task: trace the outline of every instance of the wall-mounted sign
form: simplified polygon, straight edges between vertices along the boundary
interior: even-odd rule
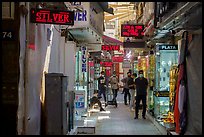
[[[86,72],[87,71],[86,58],[86,47],[82,47],[81,49],[82,53],[82,72]]]
[[[178,50],[178,45],[159,45],[159,50]]]
[[[74,19],[74,21],[87,21],[87,11],[85,10],[82,12],[75,12]]]
[[[83,90],[77,90],[75,93],[75,108],[78,109],[83,109],[85,106],[85,94]]]
[[[126,24],[122,24],[121,27],[121,37],[134,37],[140,39],[142,39],[144,35],[144,30],[143,32],[144,28],[144,25],[134,25]]]
[[[123,56],[117,56],[119,57],[113,56],[112,59],[113,62],[117,62],[118,63],[123,62]]]
[[[114,62],[100,62],[100,65],[104,67],[112,67],[113,63]]]
[[[74,25],[74,11],[67,11],[53,10],[43,9],[39,9],[31,8],[30,13],[30,19],[31,23],[36,23],[53,24],[70,25]]]
[[[102,45],[101,48],[101,50],[111,51],[116,50],[120,51],[118,50],[120,50],[120,46],[118,45]]]
[[[11,41],[15,40],[15,38],[14,31],[8,30],[3,30],[2,33],[2,40],[5,41]]]

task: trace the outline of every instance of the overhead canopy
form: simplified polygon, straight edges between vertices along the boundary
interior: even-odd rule
[[[107,44],[121,45],[122,47],[123,44],[124,43],[118,40],[105,35],[103,35],[102,38],[104,43]]]
[[[113,8],[109,8],[108,6],[108,2],[98,2],[98,3],[102,9],[106,12],[114,15],[113,10]]]

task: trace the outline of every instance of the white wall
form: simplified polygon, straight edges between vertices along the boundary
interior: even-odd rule
[[[58,58],[58,54],[60,54],[58,50],[58,44],[60,36],[60,33],[56,30],[60,28],[56,24],[56,29],[55,29],[54,29],[53,25],[47,24],[30,24],[29,31],[29,36],[30,36],[29,40],[30,42],[34,42],[33,44],[35,45],[35,49],[27,49],[27,63],[26,61],[27,66],[26,70],[27,72],[27,76],[25,81],[26,83],[26,90],[25,88],[26,94],[25,93],[26,101],[26,110],[25,115],[26,115],[25,119],[26,127],[25,134],[34,135],[39,135],[40,133],[41,121],[41,104],[44,100],[45,84],[44,72],[59,72]],[[48,27],[52,31],[50,40],[47,39],[47,31]]]
[[[65,69],[64,73],[67,77],[68,75],[68,91],[74,91],[75,83],[75,74],[76,58],[76,43],[72,41],[67,41],[65,44],[65,63],[64,61]]]

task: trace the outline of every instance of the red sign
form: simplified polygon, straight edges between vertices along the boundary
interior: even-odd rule
[[[120,46],[118,45],[102,45],[101,48],[101,50],[111,51],[116,50],[120,51],[118,50],[120,50]]]
[[[112,57],[112,61],[115,62],[123,62],[123,56],[114,57],[116,56]]]
[[[124,37],[135,37],[140,39],[143,38],[144,34],[144,25],[134,25],[126,24],[122,24],[121,27],[121,36]]]
[[[55,10],[39,9],[31,8],[30,13],[30,19],[31,23],[36,23],[53,24],[70,25],[74,25],[74,11],[63,11]]]
[[[100,65],[106,67],[112,67],[113,62],[100,62]]]

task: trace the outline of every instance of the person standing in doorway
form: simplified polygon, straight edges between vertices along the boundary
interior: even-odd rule
[[[131,73],[131,78],[129,78],[128,82],[129,90],[131,98],[129,108],[130,106],[130,110],[131,110],[135,109],[133,107],[135,99],[135,91],[136,93],[135,88],[135,79],[137,76],[136,72],[135,74],[134,72],[132,75]]]
[[[113,93],[113,97],[112,101],[116,102],[117,95],[119,88],[119,80],[117,76],[116,77],[116,72],[114,71],[112,76],[111,76],[109,81],[111,85],[111,88]]]
[[[124,92],[124,104],[127,105],[127,97],[128,95],[129,103],[130,105],[130,99],[131,97],[130,96],[128,83],[128,79],[131,78],[131,72],[127,72],[127,77],[124,78],[120,81],[124,83],[124,88],[123,86],[124,90],[123,88]]]
[[[144,77],[143,70],[140,70],[139,72],[139,76],[140,77],[136,78],[135,82],[136,88],[136,101],[135,114],[135,118],[133,119],[138,119],[138,115],[140,102],[142,99],[143,110],[142,115],[143,119],[146,119],[145,114],[146,116],[146,98],[147,94],[148,80],[145,78]]]
[[[105,72],[103,71],[101,71],[101,74],[99,78],[98,79],[98,87],[99,91],[98,96],[99,100],[101,97],[102,99],[101,94],[103,94],[104,100],[106,104],[106,83],[105,74],[104,76]]]

